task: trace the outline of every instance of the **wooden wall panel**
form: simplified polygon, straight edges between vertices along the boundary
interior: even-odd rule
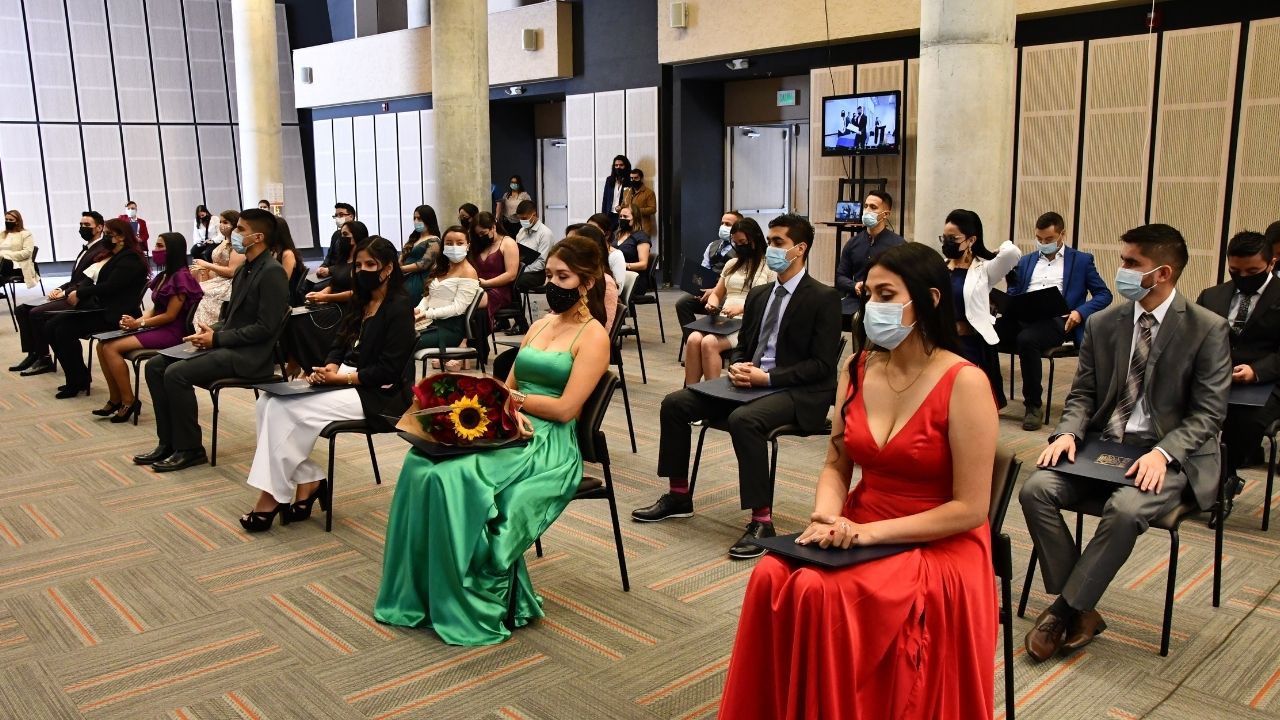
[[[859,161],[867,177],[882,177],[887,179],[886,189],[893,198],[894,206],[890,218],[891,227],[901,229],[901,210],[904,205],[902,187],[903,164],[901,155],[873,155],[866,158],[865,164]],[[857,74],[856,91],[860,93],[893,90],[902,91],[906,63],[899,61],[887,62],[858,65],[856,69]],[[831,211],[819,205],[818,210],[818,218],[826,217]]]
[[[1218,282],[1218,267],[1232,121],[1240,26],[1233,24],[1164,33],[1159,95],[1150,221],[1170,224],[1181,231],[1189,246],[1190,260],[1178,286],[1189,297]]]
[[[567,147],[568,214],[574,223],[579,217],[584,219],[599,211],[601,191],[596,188],[600,180],[596,176],[604,176],[607,166],[597,168],[595,144],[595,97],[591,94],[566,96],[565,124]]]
[[[660,186],[658,131],[659,120],[658,111],[658,88],[652,87],[626,90],[626,154],[634,166],[644,170],[646,183],[660,199],[661,195]],[[653,249],[660,252],[661,244],[663,209],[660,203],[655,218],[658,235],[654,240]],[[611,156],[608,164],[600,166],[597,174],[603,177],[605,167],[611,167]]]
[[[1249,32],[1238,138],[1229,235],[1243,230],[1263,231],[1270,223],[1280,218],[1280,18],[1251,22]]]
[[[1142,35],[1094,41],[1089,42],[1079,216],[1074,232],[1077,248],[1095,254],[1100,274],[1110,286],[1113,282],[1114,270],[1119,264],[1119,237],[1127,230],[1146,222],[1146,185],[1149,172],[1150,128],[1155,64],[1156,38]]]
[[[915,240],[914,199],[916,184],[915,170],[916,146],[918,139],[918,110],[919,60],[915,58],[908,61],[906,91],[904,95],[905,110],[904,115],[904,193],[899,202],[901,209],[902,236],[908,240]]]
[[[1014,193],[1015,212],[1012,239],[1025,253],[1034,249],[1035,220],[1043,213],[1051,210],[1063,215],[1069,228],[1074,228],[1075,181],[1078,161],[1079,116],[1084,50],[1083,41],[1023,48],[1022,53],[1018,145],[1018,167]]]
[[[822,130],[820,119],[816,126],[811,127],[809,148],[810,156],[810,187],[809,204],[811,221],[821,222],[833,214],[839,191],[839,179],[850,175],[853,159],[845,157],[822,157]],[[817,68],[810,72],[810,117],[821,119],[822,115],[822,97],[846,94],[853,92],[853,66],[843,66],[834,68]],[[837,254],[835,228],[816,224],[814,249],[810,253],[808,271],[819,281],[833,285]]]

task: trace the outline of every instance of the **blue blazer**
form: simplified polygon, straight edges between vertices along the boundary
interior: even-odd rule
[[[1064,260],[1063,293],[1067,306],[1081,314],[1082,322],[1074,329],[1074,343],[1078,348],[1083,339],[1084,325],[1090,315],[1108,306],[1113,298],[1111,291],[1098,274],[1092,254],[1064,246],[1062,251]],[[1016,267],[1016,279],[1009,286],[1008,294],[1013,296],[1022,294],[1026,292],[1039,257],[1039,251],[1034,251],[1023,256]]]

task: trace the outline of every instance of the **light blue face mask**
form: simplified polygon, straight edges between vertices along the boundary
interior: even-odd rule
[[[426,226],[424,222],[419,221],[415,221],[414,225],[415,231],[421,234],[422,233],[426,232]]]
[[[720,240],[725,241],[729,240],[731,236],[731,229],[729,226],[721,225],[719,229],[718,234]]]
[[[776,273],[783,273],[789,268],[792,262],[787,256],[789,249],[780,248],[771,246],[767,249],[765,258],[767,266]]]
[[[1160,266],[1145,273],[1123,267],[1117,269],[1115,280],[1116,289],[1122,296],[1136,303],[1145,298],[1152,288],[1142,286],[1143,278],[1164,266]]]
[[[911,302],[904,304],[871,301],[864,305],[864,329],[870,342],[889,351],[896,349],[913,331],[914,323],[910,326],[902,326],[903,311]]]
[[[879,213],[869,210],[863,212],[861,219],[865,229],[870,230],[876,227],[880,222],[878,214]]]
[[[1037,243],[1039,253],[1046,256],[1054,255],[1058,252],[1059,247],[1057,242],[1053,242],[1049,243]]]
[[[233,251],[239,254],[245,254],[247,247],[245,244],[243,235],[234,231],[230,238],[230,240]]]

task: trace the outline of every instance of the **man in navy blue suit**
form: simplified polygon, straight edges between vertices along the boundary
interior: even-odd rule
[[[1050,211],[1040,216],[1036,223],[1037,250],[1023,256],[1016,269],[1016,280],[1010,284],[1008,295],[1015,296],[1049,287],[1057,287],[1071,310],[1068,315],[1025,322],[997,323],[1003,345],[1016,347],[1024,380],[1023,387],[1025,414],[1022,426],[1025,431],[1038,430],[1042,424],[1042,371],[1041,360],[1043,352],[1063,344],[1070,338],[1078,348],[1083,336],[1084,323],[1091,314],[1108,306],[1112,300],[1112,294],[1097,272],[1093,256],[1064,245],[1065,223],[1058,213]]]

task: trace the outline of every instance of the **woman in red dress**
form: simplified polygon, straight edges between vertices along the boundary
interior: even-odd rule
[[[917,549],[832,571],[771,556],[763,557],[750,578],[720,710],[720,718],[962,718],[991,718],[993,705],[994,658],[998,619],[987,518],[998,421],[991,389],[983,372],[959,357],[949,278],[942,257],[925,245],[909,243],[882,254],[866,277],[869,295],[862,326],[865,337],[839,384],[840,411],[834,421],[832,441],[818,484],[812,522],[796,541],[827,547],[889,543],[922,543]],[[862,480],[849,492],[853,464],[862,466]]]

